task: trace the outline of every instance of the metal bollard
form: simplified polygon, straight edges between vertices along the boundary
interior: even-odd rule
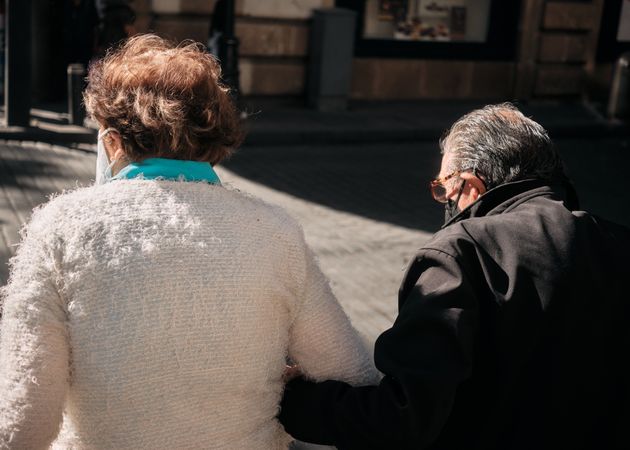
[[[621,55],[616,62],[614,70],[612,83],[607,110],[608,119],[620,119],[630,117],[630,51]]]
[[[68,91],[68,111],[70,124],[82,126],[85,118],[85,110],[82,101],[82,93],[84,88],[86,71],[84,65],[79,63],[70,64],[67,69]]]
[[[355,11],[339,8],[314,9],[310,38],[309,61],[307,69],[307,85],[306,92],[308,105],[320,111],[342,111],[347,109],[352,76],[352,66],[356,17]]]

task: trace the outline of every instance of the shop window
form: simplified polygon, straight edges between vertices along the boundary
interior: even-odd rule
[[[336,6],[352,9],[357,12],[357,30],[355,52],[357,56],[464,59],[513,59],[515,55],[520,4],[517,0],[338,0]]]
[[[486,42],[490,12],[490,0],[367,0],[363,20],[363,39],[387,39],[421,41],[443,41]]]

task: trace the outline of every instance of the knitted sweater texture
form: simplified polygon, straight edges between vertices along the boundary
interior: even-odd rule
[[[287,356],[300,365],[302,371],[314,380],[338,379],[357,385],[375,381],[376,373],[363,346],[328,285],[305,241],[300,227],[280,209],[226,188],[202,183],[135,179],[118,181],[64,193],[34,212],[12,264],[9,283],[2,291],[3,315],[0,327],[0,449],[192,449],[215,448],[244,449],[286,449],[290,440],[275,418],[283,388],[282,376]]]

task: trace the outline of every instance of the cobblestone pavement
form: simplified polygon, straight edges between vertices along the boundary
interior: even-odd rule
[[[271,158],[267,149],[243,149],[243,157],[237,157],[225,167],[217,168],[220,177],[226,185],[282,206],[302,224],[308,242],[318,256],[322,269],[329,277],[333,289],[355,326],[362,334],[370,347],[377,335],[391,324],[396,311],[396,293],[406,261],[430,234],[424,231],[409,228],[403,225],[413,220],[413,215],[405,209],[395,212],[402,200],[390,190],[396,186],[394,178],[388,182],[387,177],[398,178],[400,174],[390,169],[375,172],[373,167],[329,155],[321,164],[300,163],[299,152],[320,159],[307,148],[297,150],[288,157]],[[2,181],[0,194],[1,260],[0,283],[4,284],[7,277],[6,262],[19,241],[18,230],[28,219],[32,208],[45,201],[50,193],[90,183],[93,179],[94,153],[43,144],[14,143],[0,144],[0,172]],[[357,214],[357,208],[386,218],[402,224],[378,220]],[[296,442],[292,448],[296,450],[326,448]],[[264,184],[271,177],[278,184],[275,189]],[[352,205],[353,212],[335,209],[346,204]],[[249,180],[237,172],[244,172],[259,181]],[[298,191],[311,197],[294,195]],[[361,186],[365,180],[370,186]]]
[[[7,141],[0,141],[0,285],[5,285],[8,275],[7,260],[14,253],[19,240],[19,230],[28,219],[34,207],[46,201],[49,195],[76,186],[80,183],[86,183],[93,177],[94,153],[39,143],[27,143]]]
[[[369,344],[393,322],[397,306],[397,291],[406,262],[440,225],[443,214],[428,194],[427,185],[438,169],[440,157],[436,143],[412,143],[315,146],[245,147],[217,171],[225,184],[284,207],[302,224],[308,242],[318,256],[322,268],[329,278],[334,291],[354,324]],[[45,201],[49,194],[91,182],[94,168],[93,148],[81,150],[43,144],[0,141],[0,286],[7,280],[7,262],[19,240],[18,230],[28,218],[33,207]],[[627,139],[610,139],[598,140],[561,140],[558,145],[585,209],[630,227],[630,211],[625,188],[630,149]],[[296,444],[295,450],[319,448]]]
[[[441,225],[441,210],[428,196],[427,182],[437,171],[440,159],[435,143],[414,143],[314,146],[244,147],[218,171],[225,184],[284,207],[303,225],[307,240],[313,248],[339,299],[356,327],[370,342],[391,324],[396,312],[396,294],[405,264],[419,246]],[[28,219],[31,209],[45,200],[48,194],[92,182],[94,159],[93,147],[81,150],[39,143],[4,142],[0,143],[0,284],[5,284],[7,276],[6,262],[18,241],[18,228]],[[558,144],[580,195],[584,208],[630,226],[630,214],[624,192],[624,173],[630,154],[627,140],[619,139],[602,140],[563,140]]]
[[[393,180],[388,184],[382,174],[388,171],[383,169],[380,174],[372,174],[373,169],[351,162],[355,168],[363,166],[362,170],[345,172],[343,158],[328,157],[325,163],[313,164],[308,163],[300,170],[299,151],[309,154],[309,149],[296,149],[292,158],[268,158],[267,149],[243,149],[244,155],[217,169],[225,184],[284,207],[303,225],[307,240],[318,256],[323,270],[329,276],[333,288],[354,324],[369,342],[390,325],[396,310],[396,293],[406,261],[429,235],[424,231],[342,210],[299,196],[269,187],[262,182],[271,177],[289,192],[304,188],[314,197],[331,196],[333,205],[349,202],[359,209],[372,207],[375,212],[388,219],[396,219],[403,224],[411,220],[408,210],[395,214],[396,203],[401,201],[386,188],[395,186]],[[4,284],[7,277],[6,261],[14,251],[19,239],[18,230],[28,219],[32,208],[45,201],[50,193],[90,183],[93,177],[94,153],[50,145],[12,142],[0,146],[0,169],[2,177],[2,194],[0,198],[0,226],[2,230],[1,257],[3,261],[0,281]],[[367,168],[371,187],[362,187],[363,173]],[[237,172],[249,171],[257,181],[248,180]],[[389,177],[398,175],[389,171]],[[370,198],[360,198],[368,193]]]
[[[262,184],[247,180],[224,168],[217,171],[224,182],[272,203],[281,205],[302,224],[307,241],[318,257],[321,267],[330,280],[333,289],[357,329],[371,342],[384,330],[391,325],[396,312],[397,302],[396,295],[406,262],[430,234],[423,231],[411,229],[323,206],[270,188]]]

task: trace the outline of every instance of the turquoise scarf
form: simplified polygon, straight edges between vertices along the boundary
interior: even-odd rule
[[[145,179],[157,179],[179,181],[204,181],[208,183],[220,185],[220,180],[210,163],[187,160],[180,160],[161,158],[151,158],[138,162],[132,162],[119,171],[111,180],[130,179],[139,177]]]

